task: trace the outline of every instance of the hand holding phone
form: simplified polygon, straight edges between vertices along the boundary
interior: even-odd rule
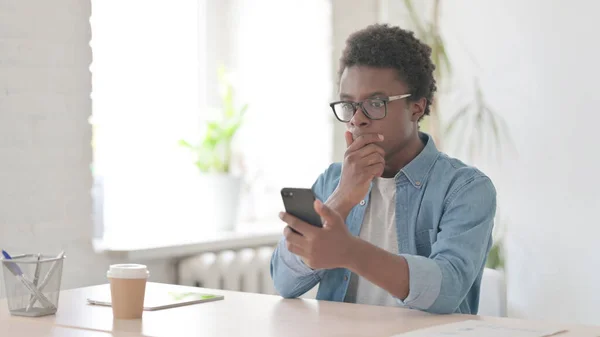
[[[285,245],[289,252],[301,258],[304,263],[313,270],[337,268],[350,265],[348,259],[353,255],[349,253],[357,250],[353,247],[358,240],[351,234],[342,217],[337,211],[321,202],[317,202],[311,189],[295,188],[283,188],[281,193],[286,210],[286,214],[281,214],[281,219],[289,225],[284,229]],[[327,228],[322,228],[324,223],[327,223]]]

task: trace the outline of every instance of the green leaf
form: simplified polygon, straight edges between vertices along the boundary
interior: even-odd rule
[[[499,124],[496,119],[496,115],[493,110],[489,109],[491,108],[486,108],[489,118],[490,127],[492,131],[493,135],[492,140],[493,138],[493,144],[491,144],[492,147],[497,148],[501,148],[502,146],[502,141],[501,137]],[[501,159],[501,151],[495,151],[496,153],[496,160],[500,161]]]
[[[501,242],[498,242],[493,244],[488,254],[486,265],[487,268],[495,269],[499,269],[504,267],[504,260],[502,252],[502,246]]]
[[[242,117],[244,116],[248,108],[248,104],[244,104],[240,110],[239,112],[239,116]]]
[[[445,44],[440,35],[437,36],[438,51],[440,60],[439,61],[440,66],[442,66],[442,69],[445,69],[446,74],[450,76],[453,72],[452,65],[449,58],[448,53],[447,55]],[[440,72],[442,72],[441,69]]]
[[[222,126],[217,122],[208,122],[206,132],[204,139],[202,143],[205,146],[212,147],[216,147],[224,138]]]
[[[404,0],[405,7],[406,7],[409,13],[411,20],[415,26],[415,30],[417,31],[417,35],[422,38],[426,38],[425,37],[427,34],[425,32],[424,26],[414,8],[413,4],[411,0]]]
[[[224,132],[224,136],[228,139],[232,139],[237,131],[241,125],[241,121],[239,121],[235,123],[226,128]]]
[[[227,118],[231,118],[235,113],[235,111],[233,99],[233,89],[229,84],[228,86],[227,84],[225,93],[222,98],[222,102],[224,111],[224,116]]]
[[[231,150],[232,139],[243,123],[243,118],[248,108],[247,104],[242,105],[240,109],[236,109],[236,106],[234,97],[235,91],[228,79],[225,68],[222,64],[217,70],[218,74],[219,90],[221,101],[220,116],[214,120],[205,122],[205,131],[203,137],[197,146],[193,146],[186,142],[180,142],[182,146],[195,149],[196,157],[193,164],[202,172],[229,172],[230,167],[232,148]]]
[[[444,131],[444,136],[451,136],[453,131],[457,125],[465,121],[463,121],[463,120],[467,114],[471,106],[472,105],[468,104],[463,107],[456,113],[454,115],[450,120],[447,125]]]
[[[210,167],[209,163],[198,160],[198,161],[195,162],[195,166],[197,167],[199,171],[203,173],[207,173],[209,171]]]
[[[225,64],[219,64],[219,65],[217,68],[217,80],[219,84],[223,84],[227,82],[227,78],[226,80],[227,75],[227,71],[225,66],[223,65]]]
[[[195,149],[195,147],[185,140],[181,139],[183,140],[179,140],[178,143],[180,146],[185,147],[189,149]]]

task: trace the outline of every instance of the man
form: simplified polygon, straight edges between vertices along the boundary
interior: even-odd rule
[[[330,104],[337,119],[348,127],[345,135],[347,146],[343,163],[332,164],[317,180],[312,189],[317,199],[314,206],[324,221],[324,228],[315,227],[285,213],[279,215],[288,226],[271,260],[271,272],[276,290],[286,298],[299,297],[320,282],[317,299],[389,306],[404,306],[434,313],[477,313],[482,272],[492,241],[491,236],[496,208],[496,191],[490,179],[478,170],[439,152],[430,136],[419,131],[419,121],[429,113],[436,88],[430,48],[415,38],[412,32],[386,25],[374,25],[353,34],[348,38],[340,65],[339,100]]]

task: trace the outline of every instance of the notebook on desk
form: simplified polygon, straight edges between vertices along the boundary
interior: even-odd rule
[[[144,300],[144,311],[151,311],[171,308],[201,303],[223,300],[225,296],[211,294],[191,292],[166,292],[152,291],[151,296],[147,296]],[[87,302],[92,305],[111,306],[111,302],[110,293],[106,294],[107,295],[87,298]]]

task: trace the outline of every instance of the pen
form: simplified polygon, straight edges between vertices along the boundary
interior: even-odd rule
[[[37,287],[39,278],[40,270],[40,265],[39,260],[40,262],[41,255],[39,252],[37,255],[37,261],[35,270],[34,275],[33,285]],[[36,298],[32,295],[30,295],[30,302]]]
[[[54,305],[30,282],[23,274],[19,266],[15,263],[8,262],[6,265],[10,272],[17,277],[18,280],[35,296],[34,299],[37,298],[44,307],[49,308],[54,308]],[[12,260],[11,256],[7,252],[2,249],[2,253],[6,261],[7,260]]]
[[[38,252],[37,259],[36,268],[35,270],[33,284],[37,286],[38,284],[39,277],[40,271],[39,264],[40,266],[39,262],[41,258],[41,254],[39,253]]]
[[[42,291],[49,281],[57,266],[60,259],[62,259],[64,255],[64,251],[61,251],[57,257],[58,260],[53,262],[48,271],[44,277],[38,288],[41,292]],[[35,303],[36,299],[34,298],[35,299],[30,299],[29,303],[26,309],[26,311],[30,310],[31,308]]]

